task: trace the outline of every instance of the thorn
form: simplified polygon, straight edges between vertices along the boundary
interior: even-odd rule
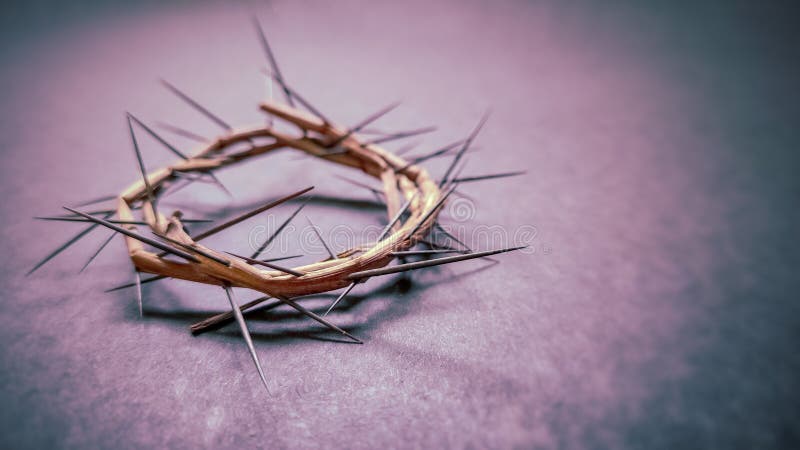
[[[52,221],[75,222],[87,223],[91,223],[92,221],[84,218],[72,216],[71,217],[57,216],[37,216],[33,218],[37,220]],[[128,224],[132,225],[145,224],[145,222],[137,221],[107,220],[111,223],[122,224]]]
[[[364,145],[365,146],[373,144],[379,144],[395,140],[397,140],[415,136],[432,132],[437,130],[437,127],[433,126],[418,129],[406,131],[395,133],[366,142]]]
[[[272,77],[274,79],[281,85],[285,92],[287,92],[295,99],[304,107],[310,112],[326,124],[330,124],[332,122],[315,107],[303,97],[295,90],[289,87],[282,79],[278,78],[274,72],[269,72],[268,70],[267,75]]]
[[[463,250],[453,249],[439,249],[435,250],[421,250],[399,251],[389,253],[393,256],[421,256],[434,254],[453,253],[460,253],[465,254],[469,252]]]
[[[263,262],[273,262],[285,260],[298,258],[304,255],[291,255],[293,256],[289,256],[274,258],[260,260]]]
[[[90,264],[102,251],[111,241],[117,233],[113,232],[102,244],[83,266],[78,273],[82,273]]]
[[[397,212],[390,222],[384,228],[379,236],[377,240],[378,242],[383,240],[388,234],[401,217],[408,209],[413,201],[418,195],[419,190],[412,195]]]
[[[30,275],[53,258],[76,242],[82,238],[90,232],[97,227],[98,224],[93,224],[86,228],[63,244],[51,253],[38,263],[30,270],[26,273],[25,277]],[[105,217],[107,218],[112,216],[114,212],[108,213]]]
[[[404,171],[410,167],[410,166],[415,165],[430,159],[443,155],[447,153],[451,150],[464,142],[464,140],[459,140],[438,149],[428,154],[417,157],[412,159],[411,162],[400,168],[395,170],[395,173],[399,173]]]
[[[253,19],[253,23],[259,36],[259,40],[266,55],[275,77],[282,89],[286,98],[287,102],[290,106],[295,107],[291,92],[286,85],[276,59],[267,39],[259,20],[254,15]]]
[[[137,301],[139,316],[141,319],[143,316],[143,302],[141,282],[141,277],[139,271],[135,269],[135,281],[137,289]]]
[[[103,292],[108,293],[136,286],[136,283],[129,283],[121,285],[106,290]],[[141,284],[146,284],[151,282],[158,281],[169,277],[163,275],[159,275],[155,276],[142,280],[141,279]]]
[[[255,259],[259,257],[260,255],[273,241],[283,230],[296,216],[305,206],[310,199],[310,197],[303,201],[299,206],[273,233],[251,256],[251,258]]]
[[[440,189],[446,182],[449,176],[452,171],[469,147],[488,119],[490,113],[487,111],[465,141],[463,145],[446,171],[439,184]]]
[[[90,220],[77,217],[48,216],[47,216],[38,216],[33,218],[39,220],[52,221],[81,222],[91,222]],[[147,223],[142,221],[122,220],[118,220],[108,220],[109,223],[128,225],[147,225]],[[182,222],[187,223],[204,223],[213,222],[213,220],[207,219],[181,219]]]
[[[116,213],[116,209],[109,209],[105,210],[96,210],[89,212],[87,212],[87,214],[98,215],[102,215],[112,213]],[[70,214],[65,214],[58,216],[53,216],[51,217],[68,218],[78,218],[78,214],[68,213]]]
[[[399,106],[401,102],[394,102],[369,116],[350,129],[348,132],[327,146],[330,147],[335,147],[353,134],[357,133],[366,126],[375,121]]]
[[[234,296],[235,295],[230,285],[226,283],[224,289],[231,306],[233,313],[249,351],[257,369],[259,376],[268,394],[271,395],[268,384],[256,352],[248,329],[242,313],[238,306]]]
[[[152,207],[157,223],[158,221],[158,215],[156,207],[155,198],[152,187],[149,181],[140,150],[137,143],[131,120],[132,118],[131,113],[126,113],[128,125],[132,141],[140,170],[148,195],[148,200]]]
[[[425,214],[414,228],[407,236],[413,236],[417,232],[433,213],[437,211],[443,204],[446,199],[450,196],[457,186],[453,185],[445,191],[444,195],[442,195],[435,205]]]
[[[279,296],[277,299],[287,304],[292,307],[298,311],[336,331],[342,334],[356,342],[363,345],[363,342],[346,331],[331,323],[325,319],[314,313],[305,308],[292,300],[288,298]]]
[[[174,154],[184,160],[189,160],[190,158],[169,143],[149,127],[142,122],[132,114],[128,113],[131,119],[132,119],[150,135]],[[212,172],[207,172],[207,174],[212,180],[212,182],[219,186],[229,197],[233,198],[233,196],[230,192]],[[205,138],[200,137],[204,142]]]
[[[255,259],[233,253],[229,252],[224,252],[241,259],[252,265],[255,264],[260,265],[279,271],[298,277],[305,275],[305,273],[273,264],[269,262]]]
[[[306,215],[306,221],[307,219],[309,225],[312,229],[316,235],[318,239],[325,249],[329,255],[330,259],[337,259],[322,237],[319,231],[316,226],[312,223],[310,219]]]
[[[357,282],[354,281],[349,285],[347,287],[329,307],[323,315],[323,317],[327,316],[336,305],[352,290],[357,283]]]
[[[170,83],[163,79],[159,81],[169,90],[188,104],[224,129],[228,131],[232,130],[232,127],[227,123],[212,113],[193,99]]]
[[[444,185],[446,186],[450,186],[454,184],[452,180],[453,177],[454,178],[458,178],[464,170],[466,167],[468,163],[468,159],[464,159],[457,169],[452,173],[452,177],[449,181]]]
[[[286,304],[303,314],[324,325],[330,329],[346,336],[359,344],[364,343],[342,329],[323,318],[301,306],[293,300],[283,297],[274,298],[279,302],[274,305]],[[233,317],[233,312],[226,312],[208,318],[189,327],[195,335],[224,325]],[[256,299],[240,307],[240,311],[245,311],[249,308],[270,298],[271,297],[265,296]]]
[[[435,227],[449,238],[455,242],[460,245],[469,252],[471,252],[472,251],[470,247],[460,240],[455,236],[449,232],[442,226],[438,222],[434,222],[434,227]]]
[[[172,145],[165,140],[131,113],[129,111],[128,117],[134,121],[152,137],[174,154],[180,158],[184,160],[188,160],[190,158],[184,154]]]
[[[264,206],[260,207],[236,217],[218,226],[199,234],[192,239],[196,242],[217,233],[243,221],[251,217],[290,200],[300,196],[315,188],[311,185],[310,187],[303,189],[268,203]]]
[[[202,249],[196,247],[192,245],[186,244],[171,238],[165,235],[160,234],[153,232],[152,233],[156,236],[164,240],[177,246],[187,250],[198,254],[206,258],[225,266],[230,266],[231,262],[222,258],[216,256]]]
[[[527,171],[517,171],[513,172],[508,172],[493,174],[477,176],[463,177],[455,178],[451,181],[459,183],[478,181],[492,179],[522,175],[527,173]]]
[[[193,262],[199,262],[199,260],[190,254],[170,247],[160,242],[141,235],[128,229],[118,226],[107,221],[64,206],[64,209],[82,216],[106,227],[150,245],[164,251],[175,255]]]
[[[513,251],[527,247],[527,246],[516,247],[465,254],[429,260],[413,262],[390,267],[386,267],[356,272],[349,275],[348,278],[354,280],[370,277],[390,274],[445,264],[483,257],[501,253]]]
[[[206,143],[210,140],[200,135],[176,126],[163,122],[157,122],[156,124],[161,128],[171,132],[176,135],[184,137],[188,139],[196,141],[200,143]]]
[[[197,335],[203,332],[219,328],[234,320],[234,314],[232,310],[227,312],[215,315],[191,325],[190,329],[193,335]],[[251,301],[239,307],[240,311],[245,312],[251,308],[271,298],[270,296],[262,296]]]

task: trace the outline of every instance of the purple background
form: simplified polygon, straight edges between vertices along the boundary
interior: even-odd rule
[[[0,253],[7,259],[1,276],[0,441],[7,447],[195,448],[209,445],[300,448],[318,444],[340,447],[774,448],[797,445],[798,437],[798,218],[798,70],[797,9],[737,2],[668,4],[635,2],[385,3],[348,1],[257,4],[180,3],[167,6],[87,3],[3,5],[0,55],[2,188]],[[121,190],[138,176],[122,113],[128,109],[149,122],[164,119],[211,136],[218,130],[157,85],[159,75],[175,82],[234,125],[263,121],[255,106],[266,90],[258,69],[265,63],[248,18],[253,10],[261,17],[288,81],[341,124],[351,124],[397,98],[405,105],[379,123],[390,130],[439,124],[419,148],[428,149],[466,134],[487,106],[494,110],[465,175],[528,168],[527,176],[463,187],[476,201],[474,221],[463,225],[496,224],[512,231],[526,225],[537,227],[532,254],[508,254],[495,267],[476,261],[413,274],[410,287],[388,277],[363,285],[332,319],[367,341],[363,346],[329,342],[316,324],[283,310],[254,316],[249,322],[269,378],[278,385],[274,399],[265,395],[236,327],[193,338],[185,327],[207,313],[226,309],[220,289],[172,281],[145,289],[145,318],[139,320],[132,291],[104,294],[103,289],[131,280],[131,268],[119,238],[79,277],[76,272],[107,234],[98,231],[26,279],[26,270],[81,227],[32,221],[34,215],[59,213],[62,205]],[[349,171],[286,153],[219,173],[236,195],[234,205],[213,189],[187,190],[163,208],[181,207],[189,215],[223,217],[314,182],[321,197],[307,211],[327,234],[337,225],[379,225],[380,209],[345,207],[325,197],[371,198],[330,175]],[[285,218],[291,205],[209,240],[213,248],[245,251],[255,226]],[[157,144],[142,138],[146,162],[153,169],[172,160]],[[322,297],[305,304],[322,310],[332,298]],[[438,175],[448,161],[428,165]],[[189,150],[189,140],[169,138]]]

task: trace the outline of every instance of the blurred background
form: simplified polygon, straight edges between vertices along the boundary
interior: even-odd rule
[[[797,448],[800,419],[798,386],[800,318],[797,270],[799,101],[798,7],[790,2],[346,2],[4,2],[0,16],[0,121],[2,256],[0,319],[0,442],[4,448],[303,447],[596,448]],[[83,274],[77,272],[109,233],[98,229],[30,276],[24,276],[39,260],[82,229],[81,225],[34,221],[32,216],[61,214],[61,206],[120,191],[139,176],[124,117],[127,110],[151,125],[163,120],[211,138],[221,131],[157,84],[160,76],[179,86],[232,125],[263,124],[257,105],[268,89],[261,71],[266,62],[250,20],[254,14],[261,20],[288,82],[340,125],[353,124],[396,99],[404,104],[375,125],[393,131],[436,124],[436,133],[386,145],[395,151],[413,143],[418,154],[465,136],[488,108],[493,113],[469,157],[464,176],[527,169],[525,176],[463,185],[466,213],[450,208],[444,216],[478,250],[492,245],[472,239],[481,226],[497,226],[516,242],[522,229],[530,251],[502,256],[500,265],[474,261],[370,281],[356,289],[330,319],[366,341],[363,346],[340,343],[314,323],[283,309],[253,314],[248,321],[268,377],[279,386],[272,398],[264,392],[236,326],[193,338],[186,326],[227,308],[221,289],[176,281],[149,284],[144,293],[144,318],[139,318],[134,291],[102,292],[133,279],[122,239],[116,238]],[[235,200],[210,187],[194,186],[161,203],[166,211],[181,209],[189,217],[221,219],[314,183],[316,196],[304,211],[334,243],[336,227],[380,226],[383,215],[369,191],[352,187],[336,174],[375,184],[361,174],[286,151],[219,172]],[[212,248],[243,252],[294,210],[295,202],[209,239]],[[174,160],[155,141],[140,138],[145,160],[151,171]],[[298,228],[271,257],[303,250]],[[189,153],[199,144],[164,131],[163,136]],[[443,173],[450,160],[445,158],[425,164],[436,177]],[[323,312],[333,297],[320,296],[305,305]],[[319,247],[297,264],[322,258]],[[242,301],[258,296],[240,289]]]

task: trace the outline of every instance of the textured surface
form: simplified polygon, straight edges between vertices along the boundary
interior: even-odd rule
[[[91,8],[72,3],[56,8],[4,5],[0,76],[3,88],[0,126],[2,253],[6,258],[1,284],[0,437],[4,447],[185,447],[232,445],[298,448],[320,443],[340,447],[413,447],[712,448],[797,446],[799,339],[797,221],[798,73],[797,10],[726,3],[673,7],[635,4],[438,4],[281,3],[253,7],[261,15],[288,80],[340,123],[353,123],[397,98],[405,105],[380,123],[394,130],[436,123],[441,130],[424,141],[423,150],[465,135],[488,105],[494,112],[465,175],[528,168],[528,176],[464,187],[476,203],[450,212],[466,238],[477,224],[500,225],[510,233],[535,227],[534,254],[508,254],[498,266],[474,262],[414,274],[410,286],[390,277],[363,285],[332,319],[367,341],[363,346],[333,342],[314,324],[282,309],[250,319],[259,354],[277,388],[274,399],[265,394],[235,327],[193,338],[185,328],[208,312],[226,309],[222,290],[173,281],[145,289],[145,319],[139,319],[132,291],[104,295],[103,288],[131,280],[129,263],[119,238],[80,277],[75,273],[107,233],[97,233],[26,279],[23,273],[80,227],[31,221],[30,216],[59,212],[60,205],[118,191],[138,176],[122,113],[127,109],[150,121],[161,118],[210,135],[214,127],[154,83],[160,75],[183,87],[232,124],[262,121],[255,105],[266,89],[258,70],[264,60],[248,21],[249,7],[218,4]],[[370,196],[329,175],[349,172],[322,163],[300,163],[289,153],[219,174],[237,196],[233,205],[211,188],[184,192],[173,199],[189,215],[223,217],[314,181],[321,196],[307,211],[329,236],[337,225],[378,226],[381,210],[369,207]],[[215,248],[243,251],[292,210],[291,205],[214,238]],[[169,161],[169,155],[148,140],[144,152],[149,168]],[[299,226],[271,254],[292,254],[303,237]],[[338,195],[366,201],[349,209],[325,198]],[[332,298],[307,301],[309,307],[324,308]],[[445,160],[430,164],[433,174],[442,172]],[[476,238],[474,247],[493,246]]]

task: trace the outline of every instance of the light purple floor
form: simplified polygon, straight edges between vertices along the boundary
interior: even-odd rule
[[[366,448],[776,448],[798,444],[798,298],[798,74],[797,10],[725,2],[683,7],[616,3],[347,3],[187,4],[139,7],[5,6],[0,54],[2,179],[0,307],[0,444],[7,448],[311,447]],[[504,255],[500,265],[472,262],[412,274],[410,288],[389,277],[362,285],[331,319],[365,340],[364,346],[337,343],[316,324],[283,309],[251,317],[250,325],[269,378],[278,386],[274,397],[266,396],[236,327],[193,338],[186,326],[228,304],[221,289],[171,281],[145,288],[145,317],[139,320],[133,291],[104,294],[103,289],[133,280],[121,239],[116,239],[82,276],[76,272],[108,233],[96,232],[28,278],[23,275],[42,257],[82,227],[32,221],[34,215],[59,214],[61,205],[119,191],[138,177],[122,114],[128,109],[150,123],[163,119],[210,136],[219,130],[156,84],[159,76],[176,83],[232,124],[253,124],[264,120],[255,107],[266,91],[259,69],[265,62],[248,18],[252,10],[261,16],[288,81],[337,122],[350,125],[392,101],[402,99],[403,106],[378,124],[390,130],[439,125],[419,146],[418,153],[464,136],[488,107],[493,111],[464,175],[528,169],[523,177],[464,186],[463,191],[476,201],[447,211],[461,234],[481,250],[493,244],[472,238],[481,224],[502,226],[514,244],[527,232],[533,252]],[[285,153],[219,173],[237,197],[233,204],[212,188],[188,190],[161,206],[198,217],[224,218],[313,182],[320,197],[306,211],[329,237],[343,223],[356,230],[380,224],[381,210],[367,207],[372,196],[331,176],[339,173],[370,182],[355,172]],[[208,243],[215,248],[245,252],[264,227],[284,219],[294,207],[241,224]],[[145,160],[151,170],[171,161],[171,155],[142,137]],[[287,237],[285,254],[298,250],[299,229]],[[359,208],[344,207],[327,196],[363,200]],[[305,303],[323,312],[330,296]],[[433,174],[442,174],[448,159],[430,163]],[[164,134],[189,150],[191,141]],[[321,249],[302,261],[322,258]],[[240,290],[242,301],[257,295]]]

